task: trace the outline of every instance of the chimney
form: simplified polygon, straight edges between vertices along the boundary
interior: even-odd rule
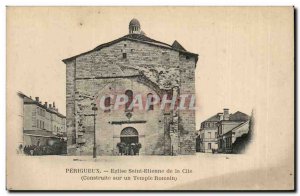
[[[55,108],[55,102],[53,102],[53,108]]]
[[[224,110],[223,116],[223,120],[229,120],[229,109],[226,108],[222,109]]]
[[[47,109],[48,106],[48,103],[46,101],[44,105]]]
[[[223,113],[218,113],[219,121],[223,120]]]
[[[35,97],[35,99],[38,103],[39,101],[39,97]]]
[[[52,104],[49,104],[49,108],[52,109]]]

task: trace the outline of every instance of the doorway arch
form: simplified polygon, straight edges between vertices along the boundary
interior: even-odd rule
[[[131,127],[127,127],[125,128],[121,131],[120,138],[121,142],[128,144],[130,144],[135,143],[135,144],[139,142],[139,137],[138,132],[135,128]]]

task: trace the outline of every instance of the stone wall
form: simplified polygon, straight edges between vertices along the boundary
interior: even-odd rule
[[[196,152],[196,135],[195,114],[195,110],[183,110],[179,111],[179,121],[180,143],[180,154],[192,154]],[[187,56],[185,55],[180,55],[180,64],[182,65],[180,71],[180,77],[181,81],[180,86],[180,94],[184,94],[195,95],[195,61],[194,57]]]
[[[81,146],[82,150],[82,154],[92,155],[94,124],[93,118],[92,104],[95,103],[98,109],[96,113],[96,132],[97,154],[102,155],[112,155],[117,154],[116,144],[120,141],[120,133],[124,127],[124,123],[128,127],[136,127],[140,137],[144,138],[142,143],[143,149],[142,149],[145,154],[164,154],[164,142],[163,111],[160,110],[159,105],[155,106],[153,111],[140,110],[136,106],[131,113],[132,117],[130,119],[126,116],[125,107],[123,106],[117,110],[113,110],[115,98],[111,100],[111,111],[103,111],[99,105],[101,96],[124,94],[125,91],[129,89],[133,91],[133,96],[138,95],[136,94],[146,95],[150,93],[155,94],[156,92],[142,83],[139,83],[137,78],[118,78],[108,79],[92,79],[76,80],[76,87],[77,91],[75,98],[76,130],[78,130],[77,137],[86,141]],[[142,125],[138,121],[145,121]],[[143,100],[145,106],[145,97]],[[136,121],[139,123],[130,123]],[[88,96],[87,92],[91,93]],[[132,121],[128,123],[123,122]],[[78,135],[79,132],[82,135]]]
[[[66,63],[66,127],[68,142],[67,140],[68,150],[69,152],[69,148],[71,149],[76,143],[76,139],[75,120],[75,84],[76,62],[75,60],[71,60],[67,62]]]
[[[97,98],[107,93],[124,93],[126,89],[132,90],[136,93],[156,93],[160,95],[164,92],[169,91],[174,87],[179,87],[179,94],[195,94],[194,72],[195,66],[195,61],[194,57],[188,57],[176,51],[134,41],[124,40],[100,50],[87,53],[67,62],[67,91],[67,116],[66,120],[69,151],[68,155],[72,151],[70,146],[74,147],[79,140],[84,141],[81,145],[81,154],[91,154],[93,141],[93,119],[91,107],[91,103],[97,102]],[[176,154],[193,154],[195,151],[195,111],[187,111],[171,112],[171,117],[167,119],[170,124],[169,126],[164,126],[165,119],[163,111],[156,109],[151,115],[143,113],[137,113],[133,112],[133,116],[131,120],[141,120],[146,119],[147,123],[145,127],[145,146],[143,154],[170,154],[170,148],[173,144]],[[102,111],[97,111],[96,124],[97,145],[98,154],[109,155],[116,154],[115,142],[117,141],[118,126],[107,123],[112,120],[119,121],[124,121],[129,119],[124,115],[124,110],[117,112],[112,112],[106,113]],[[141,74],[145,75],[146,79],[139,77]]]
[[[137,42],[126,40],[128,41],[122,41],[110,46],[97,51],[92,52],[76,58],[76,78],[110,77],[124,75],[135,75],[142,71],[151,81],[157,83],[159,87],[168,89],[174,86],[178,86],[180,82],[179,73],[180,68],[179,61],[179,56],[177,51],[167,49],[163,49],[159,47]],[[126,58],[123,58],[123,53],[126,53]]]

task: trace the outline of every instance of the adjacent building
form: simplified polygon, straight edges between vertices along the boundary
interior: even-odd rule
[[[249,133],[249,124],[250,118],[251,117],[246,114],[239,111],[236,112],[232,114],[229,114],[229,109],[224,109],[223,118],[218,124],[218,152],[221,153],[234,153],[239,151],[234,150],[240,147],[238,146],[240,145],[236,145],[236,141],[242,137],[243,137]]]
[[[48,102],[42,103],[39,99],[39,97],[35,97],[35,99],[33,99],[20,92],[18,94],[22,100],[23,104],[22,110],[23,132],[23,146],[32,146],[30,145],[41,146],[48,145],[50,141],[63,139],[64,137],[66,140],[66,120],[65,116],[60,113],[56,107],[54,102],[48,105]]]
[[[213,116],[201,123],[200,129],[199,131],[199,135],[197,139],[198,143],[198,152],[211,153],[217,150],[218,148],[218,139],[217,141],[218,134],[218,121],[219,123],[221,119],[222,121],[223,114],[221,113],[217,113],[217,114]]]
[[[105,96],[114,95],[106,99],[104,105],[114,109],[116,102],[115,97],[119,94],[124,94],[128,97],[129,103],[139,94],[151,98],[154,94],[162,98],[166,93],[170,99],[181,94],[195,95],[195,70],[198,59],[198,55],[188,51],[175,40],[172,45],[148,37],[141,29],[140,22],[136,19],[132,19],[129,24],[129,34],[107,43],[102,44],[91,50],[63,60],[66,65],[66,113],[68,144],[68,155],[78,154],[83,155],[92,155],[95,143],[97,155],[119,155],[118,143],[126,144],[139,143],[140,148],[139,155],[169,155],[194,154],[196,145],[195,110],[173,111],[161,110],[159,103],[150,107],[145,111],[141,111],[135,108],[129,109],[127,104],[118,110],[110,109],[102,110],[99,106],[100,99]],[[94,103],[99,110],[93,110]]]
[[[222,113],[218,113],[201,123],[201,125],[197,139],[197,148],[199,152],[210,153],[214,152],[219,153],[239,153],[243,151],[250,140],[251,135],[250,128],[251,120],[250,116],[242,112],[238,111],[232,114],[229,113],[229,109],[224,109]]]

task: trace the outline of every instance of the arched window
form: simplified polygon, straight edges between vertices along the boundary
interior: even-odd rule
[[[105,109],[104,113],[105,112],[109,112],[110,110],[111,102],[111,98],[110,97],[106,97],[104,101],[104,104],[105,108],[109,108],[110,109]]]
[[[130,106],[133,100],[133,92],[131,90],[127,90],[126,89],[125,94],[128,98],[128,100],[126,104],[125,105],[125,110],[127,111],[132,111],[133,109],[132,107],[131,110],[129,110],[129,106]]]
[[[148,109],[149,110],[154,110],[154,104],[153,106],[154,98],[154,97],[152,93],[149,93],[147,96],[147,103],[149,104]]]
[[[120,137],[127,137],[138,136],[138,132],[135,128],[131,127],[127,127],[122,130],[120,135],[122,136]]]

